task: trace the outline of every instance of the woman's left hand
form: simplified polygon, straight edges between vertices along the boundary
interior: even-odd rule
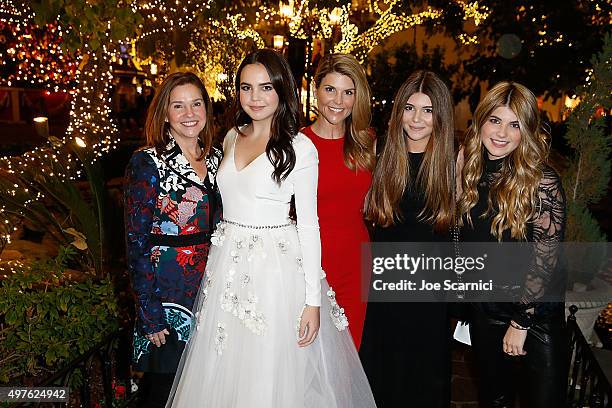
[[[521,356],[528,354],[523,349],[527,334],[527,330],[521,330],[509,325],[505,335],[503,339],[503,352],[511,356]]]
[[[318,307],[306,305],[303,312],[300,320],[299,333],[299,339],[298,343],[299,347],[305,347],[311,344],[315,339],[318,333],[320,326],[320,316],[319,312],[320,308]]]

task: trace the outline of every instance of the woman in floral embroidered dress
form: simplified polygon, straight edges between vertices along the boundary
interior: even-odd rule
[[[142,384],[143,407],[163,407],[167,399],[182,352],[189,337],[192,317],[191,310],[205,270],[212,229],[221,217],[221,200],[216,186],[215,175],[221,159],[221,151],[212,146],[212,109],[208,94],[199,78],[191,73],[175,73],[166,78],[157,91],[148,111],[145,132],[148,146],[134,153],[126,169],[125,202],[125,216],[128,266],[136,299],[137,314],[134,335],[134,369],[145,372]]]
[[[262,49],[247,56],[236,73],[237,113],[234,128],[228,132],[224,142],[224,158],[217,177],[224,204],[224,219],[215,232],[203,288],[196,304],[197,324],[183,357],[168,407],[271,408],[371,408],[375,404],[354,345],[332,291],[321,276],[321,254],[316,199],[318,173],[317,152],[309,138],[299,132],[299,109],[297,89],[287,62],[273,50]],[[297,225],[290,222],[289,211],[292,195],[295,199]],[[328,295],[321,300],[321,291]]]

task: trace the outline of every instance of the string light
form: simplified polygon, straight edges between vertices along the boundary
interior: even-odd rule
[[[19,156],[0,156],[0,170],[3,174],[0,186],[0,242],[8,244],[16,222],[26,216],[33,216],[29,209],[42,204],[45,197],[40,191],[45,183],[69,183],[77,181],[83,174],[82,163],[74,157],[73,144],[77,138],[90,146],[93,163],[118,145],[117,128],[110,116],[110,94],[113,78],[110,62],[117,47],[107,35],[107,44],[95,53],[86,45],[78,55],[72,56],[65,54],[61,47],[64,33],[56,23],[38,27],[30,21],[33,14],[29,8],[21,2],[20,8],[14,7],[12,16],[7,14],[12,9],[4,1],[0,7],[0,26],[14,33],[15,45],[10,45],[6,52],[18,62],[16,72],[3,79],[5,85],[44,86],[59,90],[68,90],[72,95],[69,125],[66,134],[59,138],[52,136],[41,146]],[[6,58],[2,58],[2,66],[7,65]],[[6,185],[5,180],[12,180],[12,184]]]
[[[185,0],[151,0],[144,2],[135,2],[132,6],[133,12],[141,14],[146,20],[141,28],[147,28],[135,40],[141,40],[150,36],[172,32],[176,28],[184,29],[189,26],[203,9],[210,10],[211,6],[212,0],[199,1]]]
[[[342,25],[342,40],[335,47],[335,52],[353,53],[358,60],[362,62],[366,59],[370,51],[384,40],[393,34],[424,23],[425,21],[438,19],[442,16],[442,12],[430,7],[419,13],[408,16],[396,14],[393,9],[398,0],[392,0],[387,3],[388,7],[383,12],[377,5],[374,9],[381,12],[380,16],[372,27],[360,34],[356,34],[355,30],[351,25],[350,21],[345,17],[341,17]],[[344,10],[349,10],[346,6]]]
[[[191,58],[198,73],[202,78],[207,89],[211,91],[211,98],[218,100],[224,100],[232,94],[232,86],[229,80],[250,48],[247,40],[251,40],[259,49],[265,47],[265,42],[255,29],[247,25],[246,18],[240,14],[227,15],[225,19],[219,20],[209,20],[194,30],[192,34],[188,54]],[[232,52],[227,52],[228,43],[232,43]]]
[[[456,2],[462,7],[464,13],[463,20],[466,20],[470,18],[474,19],[474,23],[477,27],[482,22],[488,18],[490,14],[488,7],[479,5],[479,2],[477,1],[470,3],[468,3],[460,0]]]
[[[30,8],[27,3],[21,2],[17,2],[10,0],[0,0],[0,21],[5,22],[13,23],[14,22],[23,22],[30,21],[34,17],[34,13],[32,13]]]
[[[462,44],[465,45],[473,45],[478,43],[478,39],[476,35],[471,35],[464,33],[460,33],[457,37]]]
[[[8,64],[18,60],[14,74],[1,76],[0,83],[9,86],[35,86],[58,90],[68,90],[72,95],[70,124],[64,136],[50,141],[42,147],[15,158],[0,157],[0,170],[15,176],[34,169],[40,172],[40,177],[54,177],[61,181],[74,181],[83,174],[78,162],[69,152],[81,140],[87,149],[92,149],[95,161],[118,145],[117,128],[110,115],[110,98],[113,75],[110,64],[117,59],[118,44],[112,42],[108,35],[100,52],[95,53],[86,45],[78,55],[68,55],[60,48],[66,32],[56,24],[37,28],[32,23],[33,13],[27,2],[0,0],[0,28],[9,30],[14,36],[14,45],[0,53],[0,69],[8,68]],[[144,17],[139,36],[124,41],[128,46],[128,53],[135,67],[140,70],[146,65],[159,70],[161,78],[164,72],[164,50],[158,48],[158,58],[154,61],[152,56],[141,60],[138,56],[137,47],[139,41],[157,35],[164,44],[169,44],[167,34],[192,27],[193,32],[189,49],[196,66],[215,98],[220,99],[227,95],[219,90],[228,85],[236,66],[251,42],[260,47],[266,45],[260,33],[274,31],[284,23],[291,36],[312,41],[316,38],[329,38],[335,36],[330,9],[311,7],[309,0],[289,0],[274,7],[254,4],[256,20],[250,25],[236,5],[230,4],[227,9],[231,12],[221,21],[209,19],[193,28],[195,19],[212,6],[212,0],[139,0],[128,2],[131,11]],[[403,12],[399,0],[382,0],[367,3],[375,23],[362,33],[351,20],[354,1],[334,9],[334,21],[338,21],[340,37],[333,51],[352,53],[363,63],[372,49],[394,34],[419,25],[438,20],[445,14],[443,10],[430,7],[411,15]],[[563,44],[571,48],[574,44],[562,34],[548,27],[547,17],[531,7],[520,6],[517,11],[517,22],[538,23],[539,35],[538,47]],[[491,11],[479,1],[453,0],[461,8],[463,21],[471,20],[478,28],[490,17]],[[27,186],[18,184],[0,188],[0,193],[12,198],[29,191]],[[476,45],[481,30],[474,33],[460,33],[457,38],[462,46]],[[610,22],[610,14],[604,15],[606,7],[600,7],[598,2],[592,1],[597,12],[592,18],[602,24]],[[0,225],[9,224],[4,217],[9,211],[0,206]],[[43,197],[33,196],[28,203],[38,202]],[[62,166],[52,164],[57,158],[62,158]],[[232,41],[237,45],[228,49],[227,45]]]
[[[0,50],[0,70],[3,74],[0,84],[7,86],[36,87],[50,88],[54,91],[68,91],[76,85],[75,78],[78,56],[66,54],[62,48],[63,38],[62,28],[56,24],[50,24],[40,27],[30,22],[9,22],[0,20],[0,42],[2,46]]]

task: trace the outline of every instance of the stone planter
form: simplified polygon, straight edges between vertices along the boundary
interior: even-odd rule
[[[591,343],[592,342],[593,330],[596,320],[600,313],[612,300],[612,285],[601,279],[595,278],[592,283],[593,289],[584,291],[570,291],[566,292],[566,318],[569,314],[569,307],[575,304],[578,308],[576,315],[577,323],[581,330],[586,340]]]

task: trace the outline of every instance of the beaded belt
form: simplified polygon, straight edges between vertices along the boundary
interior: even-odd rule
[[[237,222],[224,219],[222,222],[228,224],[244,228],[260,230],[261,229],[276,229],[288,227],[292,225],[293,225],[293,223],[289,223],[280,225],[271,225],[259,226],[249,225]]]

